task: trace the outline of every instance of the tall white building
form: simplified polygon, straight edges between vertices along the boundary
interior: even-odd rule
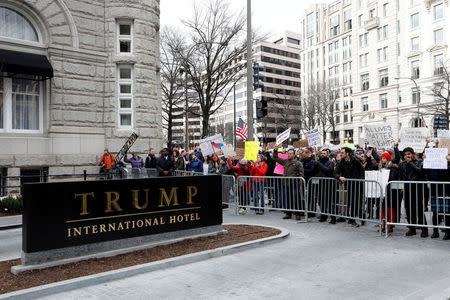
[[[328,5],[322,4],[315,5],[305,12],[302,22],[302,27],[304,36],[303,63],[306,67],[302,76],[304,89],[308,84],[308,80],[317,80],[322,75],[328,80],[333,77],[340,83],[341,97],[344,102],[336,116],[342,124],[337,129],[342,140],[353,136],[353,140],[358,144],[364,136],[364,124],[388,123],[392,125],[396,137],[401,128],[422,126],[422,116],[431,133],[434,115],[428,106],[436,99],[432,94],[433,85],[440,81],[440,74],[448,59],[448,21],[449,7],[447,0],[342,0],[333,2]],[[350,35],[351,41],[349,59],[345,60],[346,50],[344,37]],[[348,95],[350,110],[344,110],[346,97],[343,95]],[[332,42],[338,41],[338,45],[331,46]],[[320,65],[310,66],[317,61]],[[332,59],[331,50],[336,54]],[[345,68],[346,61],[351,64]],[[353,84],[346,85],[345,80]],[[330,140],[331,132],[326,140]],[[345,91],[349,86],[351,91]]]
[[[260,73],[263,77],[264,88],[254,91],[253,98],[267,104],[268,115],[260,119],[256,119],[256,100],[253,108],[254,114],[255,135],[260,141],[269,142],[275,141],[277,135],[291,126],[291,138],[297,139],[300,131],[299,123],[301,87],[300,68],[300,35],[292,32],[286,32],[277,37],[271,42],[267,41],[259,43],[253,47],[253,61],[258,63],[264,67]],[[233,98],[236,102],[236,122],[241,118],[247,123],[247,90],[246,75],[235,86],[235,90],[230,92],[226,100],[222,106],[212,118],[212,127],[216,133],[222,133],[227,142],[232,142],[234,133],[233,129],[234,107]],[[246,61],[245,55],[241,60],[234,62],[242,65]]]

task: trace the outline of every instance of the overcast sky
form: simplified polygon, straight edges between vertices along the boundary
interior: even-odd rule
[[[292,31],[300,33],[300,19],[305,8],[314,3],[323,2],[327,2],[327,0],[265,0],[252,0],[252,26],[259,29],[263,32],[271,34],[275,34],[280,33],[286,30]],[[196,1],[200,3],[205,0],[161,0],[160,6],[161,12],[161,26],[169,25],[174,26],[180,26],[180,20],[191,16],[193,11],[193,3]],[[245,0],[229,0],[234,10],[245,10],[247,1]]]

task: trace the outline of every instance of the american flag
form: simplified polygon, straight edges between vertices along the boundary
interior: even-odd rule
[[[236,135],[242,138],[243,141],[246,141],[247,137],[248,129],[247,125],[240,117],[239,119],[236,130]]]

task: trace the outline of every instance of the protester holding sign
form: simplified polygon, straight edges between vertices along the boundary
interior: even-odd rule
[[[284,167],[284,172],[283,176],[288,177],[303,177],[304,175],[303,166],[301,162],[295,159],[295,151],[292,149],[288,151],[288,159],[282,159],[278,157],[278,150],[274,150],[274,160],[278,163]],[[284,182],[282,188],[288,190],[287,196],[294,198],[292,199],[285,199],[288,197],[283,197],[281,205],[282,208],[288,208],[286,201],[289,201],[289,203],[295,203],[303,199],[297,198],[299,191],[293,186],[288,186],[288,182]],[[283,219],[290,219],[292,216],[292,212],[285,212]],[[300,215],[296,215],[296,219],[300,221]]]

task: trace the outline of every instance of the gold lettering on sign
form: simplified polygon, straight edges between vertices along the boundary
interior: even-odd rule
[[[177,191],[178,187],[173,187],[170,192],[170,196],[168,196],[165,189],[164,188],[160,188],[160,192],[161,192],[159,207],[164,207],[164,201],[167,207],[168,206],[175,206],[179,205],[177,195]],[[173,203],[173,205],[171,205],[172,201],[172,199],[174,200]]]
[[[85,215],[89,214],[87,210],[87,198],[88,196],[92,196],[94,199],[94,192],[89,192],[91,193],[86,193],[74,194],[74,198],[75,200],[79,197],[81,197],[82,203],[82,210],[80,214],[81,215]]]
[[[189,205],[190,204],[194,204],[192,200],[193,197],[197,195],[198,190],[196,186],[187,186],[188,198],[187,204]]]
[[[119,193],[117,192],[112,191],[110,192],[105,192],[106,196],[106,208],[105,213],[113,212],[115,210],[116,211],[122,211],[122,210],[118,204],[119,203],[117,203],[120,197]],[[113,211],[112,207],[114,207],[114,209]]]
[[[131,190],[134,206],[137,209],[142,210],[148,207],[148,199],[149,189],[145,189],[143,190],[145,193],[145,202],[143,205],[139,205],[139,191],[141,190]]]

